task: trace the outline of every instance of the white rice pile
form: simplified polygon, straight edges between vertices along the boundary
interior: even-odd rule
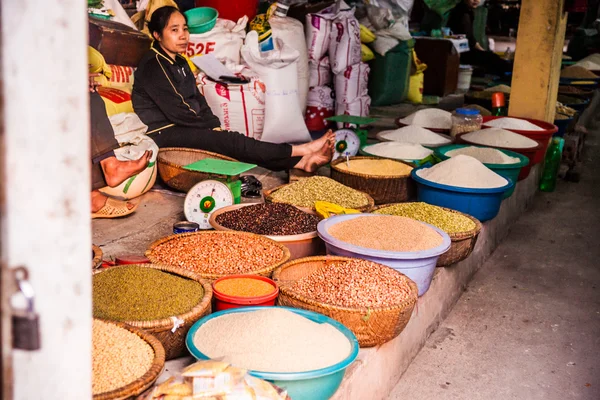
[[[437,146],[443,145],[451,143],[451,139],[445,137],[422,127],[415,125],[411,125],[394,130],[381,131],[377,136],[382,140],[406,143]]]
[[[474,158],[485,164],[513,164],[521,162],[519,158],[509,156],[497,149],[491,148],[485,148],[472,146],[468,146],[447,152],[446,155],[450,157],[455,157],[459,155],[466,155]]]
[[[473,188],[478,189],[503,187],[508,184],[507,180],[485,166],[479,161],[472,157],[464,155],[458,155],[429,168],[421,169],[416,172],[421,178],[440,184],[464,188]]]
[[[368,146],[364,150],[370,154],[378,156],[402,160],[420,160],[429,156],[433,151],[424,147],[419,144],[395,142],[384,142]]]
[[[461,135],[461,138],[469,142],[476,144],[495,147],[507,148],[524,149],[536,147],[539,143],[522,135],[500,128],[489,128]]]
[[[398,121],[406,125],[415,125],[428,128],[441,129],[451,129],[452,125],[451,113],[444,110],[433,108],[429,108],[420,110]]]
[[[583,59],[579,61],[574,65],[579,66],[580,66],[589,70],[600,70],[600,54],[596,53],[588,56]]]
[[[505,129],[511,129],[527,131],[540,131],[544,129],[528,121],[521,119],[509,117],[504,117],[500,118],[494,119],[485,123],[486,126]]]

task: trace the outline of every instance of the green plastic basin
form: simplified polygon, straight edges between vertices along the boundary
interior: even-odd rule
[[[189,10],[185,12],[187,18],[188,28],[190,33],[195,34],[205,33],[213,29],[216,24],[218,16],[218,11],[211,7],[198,7]]]
[[[500,149],[496,149],[511,157],[518,158],[520,162],[512,164],[492,164],[484,163],[484,165],[498,174],[516,183],[504,193],[503,199],[509,198],[514,192],[521,169],[529,164],[529,159],[523,155],[512,151]],[[453,144],[440,147],[435,149],[435,155],[443,161],[451,158],[445,154],[447,153],[460,148],[469,147],[487,147],[485,146],[479,146],[459,144]]]

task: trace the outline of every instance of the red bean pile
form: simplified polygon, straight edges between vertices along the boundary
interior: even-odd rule
[[[295,235],[316,231],[319,220],[317,216],[306,213],[291,205],[280,203],[266,203],[247,206],[231,211],[220,214],[216,218],[217,223],[229,229],[265,235],[271,235],[275,236],[286,235]]]

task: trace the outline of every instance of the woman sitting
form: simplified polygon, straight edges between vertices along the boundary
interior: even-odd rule
[[[300,145],[276,144],[259,141],[236,132],[221,131],[219,119],[213,114],[206,101],[197,88],[195,78],[185,58],[180,55],[187,49],[189,34],[185,16],[175,8],[167,6],[155,10],[147,27],[155,39],[148,53],[143,57],[135,74],[132,96],[133,107],[138,116],[148,127],[148,134],[159,147],[184,147],[205,150],[225,155],[244,162],[253,163],[268,169],[277,171],[295,168],[310,172],[331,161],[335,139],[333,133],[329,132],[318,140]]]

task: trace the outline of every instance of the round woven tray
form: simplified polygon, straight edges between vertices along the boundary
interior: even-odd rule
[[[197,161],[209,158],[231,161],[238,161],[234,159],[220,154],[201,150],[186,148],[161,148],[157,157],[158,171],[161,178],[168,186],[178,191],[187,192],[197,183],[207,179],[220,178],[228,178],[224,175],[210,174],[194,171],[184,169],[183,166],[188,165]]]
[[[178,320],[182,320],[185,322],[173,332],[174,322],[172,318],[166,318],[149,321],[119,321],[133,327],[139,328],[155,336],[160,342],[164,348],[166,360],[170,360],[181,356],[187,353],[185,342],[186,336],[189,330],[194,323],[201,318],[211,313],[211,303],[213,291],[211,283],[203,279],[197,273],[180,268],[165,265],[149,264],[133,264],[113,267],[105,270],[95,271],[94,274],[98,273],[102,273],[113,268],[124,268],[134,266],[148,268],[152,268],[197,281],[203,286],[204,294],[200,302],[189,311],[185,313],[175,316]]]
[[[152,386],[164,368],[165,360],[165,351],[160,341],[150,334],[142,330],[124,323],[102,320],[104,322],[113,324],[123,328],[137,335],[152,347],[154,354],[154,358],[150,368],[143,376],[123,387],[110,391],[93,395],[93,400],[106,400],[127,399],[136,397]]]
[[[338,321],[350,329],[356,336],[361,347],[373,347],[387,342],[400,334],[410,319],[414,307],[417,301],[417,286],[412,280],[408,280],[412,295],[407,299],[389,307],[366,308],[356,308],[342,307],[324,303],[306,297],[290,290],[291,284],[323,266],[327,261],[349,261],[353,258],[333,256],[317,256],[298,259],[287,263],[276,269],[273,274],[273,280],[277,282],[280,288],[278,304],[282,306],[289,306],[318,312]]]
[[[444,253],[438,258],[437,267],[448,266],[459,262],[469,257],[475,246],[480,232],[482,228],[481,222],[477,219],[467,214],[448,208],[436,206],[448,212],[459,214],[471,220],[475,223],[476,227],[469,231],[457,233],[448,233],[451,240],[451,245],[448,251]],[[384,204],[374,208],[372,212],[395,205],[400,203],[392,203],[388,204]]]
[[[289,185],[294,184],[292,183],[288,184],[285,184],[274,188],[270,190],[264,190],[263,193],[265,202],[277,202],[273,200],[273,193],[278,190]],[[369,212],[373,208],[375,203],[373,198],[367,193],[361,192],[362,194],[366,196],[368,202],[365,206],[354,208],[361,212]],[[313,206],[313,208],[295,206],[303,211],[310,213],[315,214],[315,210]]]
[[[203,232],[196,232],[171,235],[153,242],[145,253],[146,257],[151,260],[152,263],[164,265],[164,263],[154,255],[154,249],[161,244],[174,240],[188,236],[197,235],[235,235],[241,238],[254,238],[272,243],[272,244],[281,249],[282,253],[282,258],[274,264],[268,266],[245,272],[242,274],[250,274],[270,277],[274,269],[280,266],[290,259],[290,252],[288,248],[282,244],[263,236],[254,234],[253,233],[233,231],[205,231]],[[202,278],[209,280],[215,280],[222,277],[233,274],[214,274],[195,271],[195,273]],[[192,266],[186,266],[186,268],[195,268]]]
[[[100,247],[93,244],[92,245],[93,256],[92,263],[92,269],[96,269],[100,267],[102,263],[103,252],[102,251]]]
[[[416,195],[416,185],[410,177],[410,170],[406,175],[400,176],[384,176],[370,175],[341,169],[338,165],[347,161],[345,159],[339,158],[331,163],[331,178],[342,184],[370,195],[373,199],[375,204],[381,204],[407,201]],[[382,160],[378,157],[368,156],[357,156],[350,157],[350,161],[355,160]],[[393,161],[410,166],[409,164],[398,160]]]

